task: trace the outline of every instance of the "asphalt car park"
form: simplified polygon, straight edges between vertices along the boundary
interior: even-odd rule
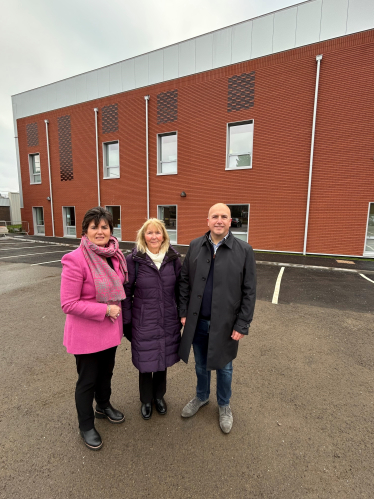
[[[167,415],[161,417],[156,412],[147,423],[140,416],[137,370],[132,366],[130,344],[124,339],[118,348],[112,386],[112,403],[125,412],[126,420],[123,425],[111,425],[103,419],[95,423],[105,443],[101,452],[92,452],[85,448],[78,433],[74,401],[76,374],[74,357],[67,354],[62,344],[65,317],[60,308],[59,293],[62,255],[78,246],[79,240],[67,239],[11,238],[0,238],[0,296],[1,326],[0,373],[2,384],[0,395],[0,427],[1,437],[0,498],[56,499],[104,497],[134,499],[153,497],[157,499],[295,499],[343,499],[372,498],[374,487],[373,465],[374,457],[373,403],[374,343],[373,325],[374,303],[374,276],[371,262],[342,263],[343,271],[334,260],[316,259],[309,268],[300,264],[301,259],[257,254],[258,299],[249,335],[240,341],[238,358],[234,361],[233,393],[231,401],[235,424],[229,435],[224,435],[219,427],[213,375],[210,403],[191,419],[180,418],[181,409],[193,396],[196,383],[193,355],[187,365],[180,362],[168,370]],[[133,244],[120,243],[121,249],[127,253]]]

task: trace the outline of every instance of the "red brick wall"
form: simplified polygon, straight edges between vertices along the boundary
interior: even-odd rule
[[[122,240],[134,240],[136,231],[146,218],[145,95],[150,95],[149,110],[150,214],[157,217],[157,205],[177,204],[178,208],[178,243],[187,244],[206,230],[206,216],[209,206],[220,201],[230,204],[250,204],[249,241],[256,249],[302,252],[303,248],[316,68],[316,55],[322,54],[307,252],[362,255],[366,230],[368,203],[374,201],[373,163],[374,149],[374,92],[372,81],[374,66],[374,30],[365,32],[179,79],[18,120],[19,139],[24,201],[23,219],[32,223],[31,207],[44,205],[47,236],[51,234],[50,203],[45,199],[49,194],[44,119],[49,119],[51,161],[56,235],[63,236],[62,206],[75,206],[78,230],[85,210],[97,204],[96,155],[94,107],[118,103],[119,131],[102,135],[100,111],[99,125],[101,205],[122,205]],[[225,172],[227,122],[254,119],[253,169]],[[254,107],[246,110],[227,112],[228,78],[232,75],[256,71]],[[74,181],[60,182],[57,117],[66,114],[71,116]],[[178,131],[178,175],[157,176],[157,133]],[[119,139],[120,145],[120,179],[103,180],[102,163],[102,142]],[[178,121],[157,125],[157,93],[178,89]],[[29,185],[27,154],[41,152],[42,185]],[[36,121],[39,125],[39,147],[27,148],[26,124]],[[182,190],[188,194],[186,198],[179,197]]]

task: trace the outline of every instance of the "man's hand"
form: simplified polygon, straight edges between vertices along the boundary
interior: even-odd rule
[[[185,326],[186,318],[187,317],[182,317],[181,319],[180,317],[180,322],[181,322],[183,326]]]
[[[238,341],[244,337],[244,335],[234,330],[233,331],[231,337],[234,340]]]

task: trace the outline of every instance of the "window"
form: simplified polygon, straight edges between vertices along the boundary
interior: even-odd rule
[[[163,221],[164,221],[166,229],[169,235],[171,243],[177,243],[177,205],[172,205],[170,206],[158,206],[158,218]]]
[[[230,207],[232,220],[230,229],[234,236],[248,243],[248,232],[249,210],[249,204],[238,205],[240,204],[228,204],[229,209]]]
[[[364,255],[369,256],[374,256],[374,203],[370,203],[369,205],[369,209],[367,226],[367,230]]]
[[[64,236],[76,237],[76,229],[75,212],[75,208],[73,207],[63,207],[63,220],[64,232]]]
[[[37,154],[30,154],[29,157],[30,180],[31,185],[32,184],[37,184],[41,183],[40,161],[40,157],[39,153],[35,153]]]
[[[177,174],[177,132],[170,132],[172,133],[162,134],[158,135],[158,174]]]
[[[104,178],[119,178],[119,141],[115,141],[111,142],[103,143],[104,172]]]
[[[43,207],[34,207],[32,208],[33,214],[34,230],[34,234],[36,235],[40,234],[44,235],[45,233],[44,220],[44,212]]]
[[[227,160],[226,169],[232,169],[230,170],[245,168],[252,168],[253,131],[254,123],[253,125],[253,120],[243,122],[228,124],[227,149]]]
[[[121,240],[121,207],[119,206],[106,206],[106,208],[111,214],[113,218],[113,235],[119,240]]]

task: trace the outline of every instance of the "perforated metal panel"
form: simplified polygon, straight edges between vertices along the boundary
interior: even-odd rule
[[[60,175],[61,181],[68,181],[73,180],[73,163],[72,154],[71,131],[71,124],[69,114],[64,116],[58,117],[58,131],[59,147],[60,169]]]
[[[37,146],[39,145],[38,130],[38,125],[35,121],[35,123],[31,123],[26,125],[27,143],[28,147],[32,147]]]
[[[227,108],[228,112],[241,110],[250,108],[254,106],[255,78],[255,71],[249,73],[244,73],[240,75],[236,75],[228,79],[228,103]]]
[[[102,133],[104,134],[116,132],[118,131],[118,104],[108,105],[103,107],[101,112],[102,120]]]
[[[165,92],[157,95],[157,124],[173,122],[178,119],[178,90],[174,90],[172,91]]]

